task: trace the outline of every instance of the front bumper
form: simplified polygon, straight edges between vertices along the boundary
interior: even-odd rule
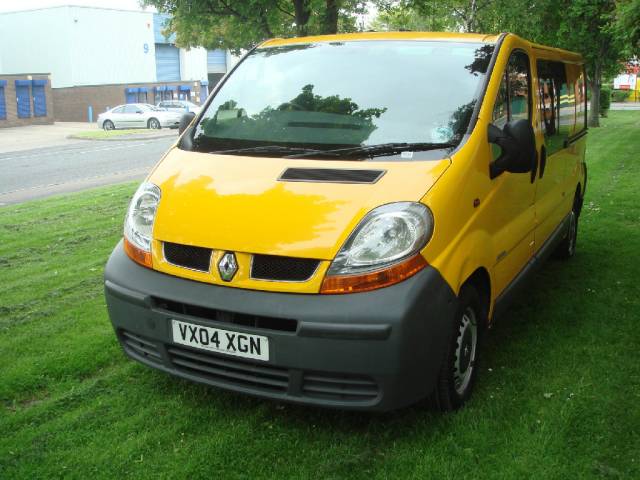
[[[105,294],[110,317],[118,338],[127,355],[147,365],[187,379],[261,397],[304,404],[349,409],[385,411],[409,405],[428,395],[434,387],[456,305],[456,297],[436,269],[428,267],[402,283],[370,292],[336,295],[278,293],[239,289],[196,282],[168,275],[139,266],[127,257],[120,242],[113,252],[105,268]],[[269,337],[269,362],[245,360],[173,344],[170,323],[173,318],[197,324]]]

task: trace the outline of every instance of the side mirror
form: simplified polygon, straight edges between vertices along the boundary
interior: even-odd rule
[[[490,177],[493,179],[505,171],[513,173],[526,173],[531,172],[534,179],[537,168],[537,153],[536,149],[535,134],[531,122],[527,119],[519,119],[508,122],[502,130],[491,123],[488,128],[488,141],[499,146],[501,150],[500,156],[495,161],[490,164]]]
[[[181,134],[182,134],[186,129],[189,125],[195,116],[195,113],[191,112],[188,112],[183,114],[180,120],[178,130],[180,135]]]

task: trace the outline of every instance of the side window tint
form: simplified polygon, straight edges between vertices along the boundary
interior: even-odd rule
[[[124,107],[119,107],[115,109],[114,108],[113,113],[123,113],[124,111]]]
[[[524,52],[516,51],[511,56],[508,63],[506,71],[502,79],[494,106],[492,122],[498,127],[502,127],[509,121],[523,118],[526,119],[531,117],[530,106],[530,77],[528,56]]]
[[[537,61],[541,119],[541,127],[544,134],[547,153],[551,154],[563,148],[564,140],[573,132],[575,120],[575,96],[568,88],[565,65],[559,62],[545,61]]]
[[[515,51],[509,59],[506,70],[502,78],[494,106],[492,117],[492,123],[501,129],[510,121],[520,119],[527,119],[531,118],[530,100],[530,88],[531,78],[529,66],[529,59],[525,52]],[[497,159],[500,153],[500,149],[496,144],[491,144],[493,159]]]
[[[492,118],[492,123],[502,129],[508,121],[508,106],[507,83],[507,75],[505,74],[502,78],[494,107]]]
[[[523,52],[516,52],[511,55],[507,68],[509,104],[509,120],[524,119],[530,118],[529,97],[530,99],[530,84],[529,61],[528,56]]]
[[[578,67],[580,72],[574,86],[576,103],[576,123],[575,132],[577,133],[582,131],[585,127],[586,105],[586,94],[584,76],[584,71],[582,67]]]

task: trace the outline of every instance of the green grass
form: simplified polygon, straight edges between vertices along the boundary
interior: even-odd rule
[[[107,139],[115,137],[120,137],[134,135],[142,135],[157,134],[159,130],[141,128],[139,129],[127,129],[104,131],[99,129],[81,132],[72,135],[73,138],[91,139]]]
[[[601,128],[590,131],[588,153],[590,181],[581,223],[578,254],[570,263],[550,261],[533,281],[529,295],[523,295],[488,336],[480,378],[473,400],[459,413],[442,415],[417,407],[383,415],[354,414],[275,404],[188,383],[124,359],[107,318],[102,288],[102,268],[111,249],[121,235],[123,213],[134,186],[130,184],[0,209],[0,478],[272,478],[540,478],[640,478],[640,363],[637,356],[640,337],[640,157],[640,112],[611,112]]]

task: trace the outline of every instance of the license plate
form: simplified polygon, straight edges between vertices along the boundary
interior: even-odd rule
[[[172,319],[172,326],[173,342],[179,344],[223,354],[265,361],[269,361],[269,353],[268,338],[263,336],[247,334],[193,324]]]

